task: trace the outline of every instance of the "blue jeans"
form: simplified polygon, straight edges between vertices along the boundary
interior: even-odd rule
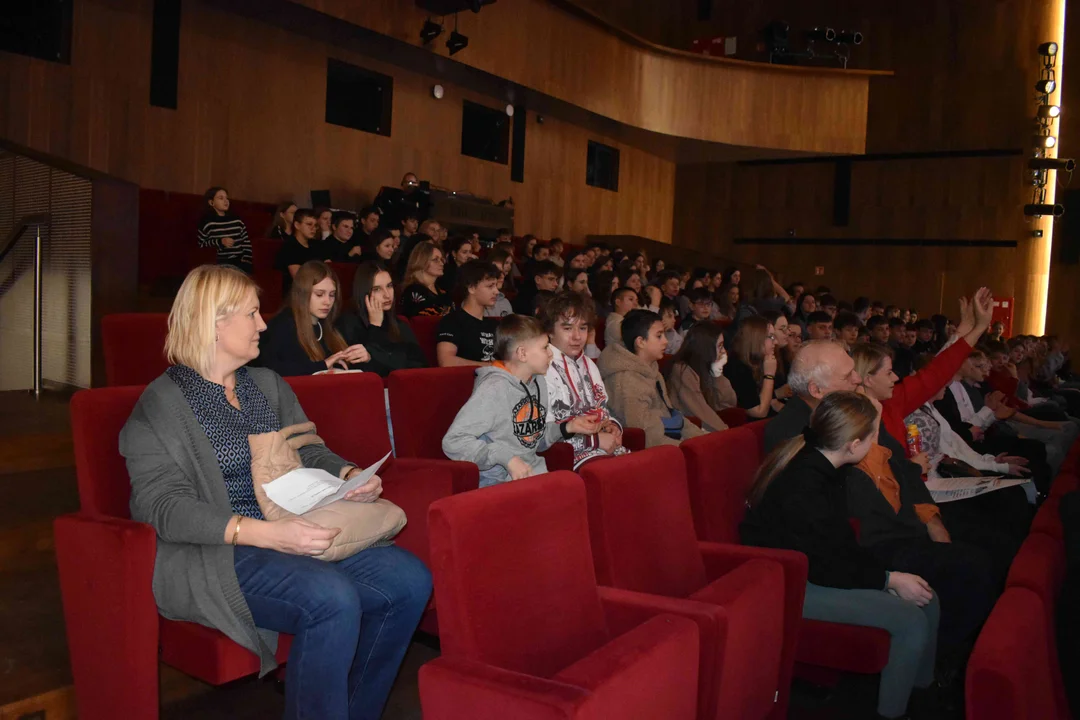
[[[371,548],[335,563],[248,546],[235,547],[235,567],[239,584],[257,627],[295,635],[286,666],[286,718],[290,720],[378,720],[413,634],[428,601],[432,589],[430,572],[417,557],[395,546]]]

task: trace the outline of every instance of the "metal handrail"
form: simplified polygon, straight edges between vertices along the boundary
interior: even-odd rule
[[[33,391],[36,398],[40,397],[42,386],[42,327],[43,323],[42,304],[42,228],[50,226],[51,216],[46,213],[25,216],[13,227],[3,248],[0,252],[0,262],[2,262],[25,232],[32,227],[36,228],[34,251],[33,344]],[[18,279],[13,276],[12,281]]]

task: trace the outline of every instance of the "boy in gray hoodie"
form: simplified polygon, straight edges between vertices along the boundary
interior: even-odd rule
[[[599,418],[590,415],[574,417],[562,424],[550,421],[545,375],[552,357],[544,327],[533,317],[510,315],[500,320],[495,339],[495,360],[491,366],[479,368],[471,397],[458,413],[442,442],[443,451],[449,459],[474,462],[480,469],[480,488],[547,472],[546,462],[537,453],[575,434],[595,434],[599,429]]]

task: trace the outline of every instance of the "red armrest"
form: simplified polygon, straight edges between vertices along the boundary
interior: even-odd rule
[[[802,620],[802,611],[808,572],[808,559],[802,552],[698,541],[708,579],[713,580],[726,574],[749,560],[758,559],[771,559],[782,565],[784,573],[784,637],[778,681],[779,694],[776,705],[771,717],[779,720],[787,717],[791,681]]]
[[[434,502],[453,493],[453,469],[450,461],[440,461],[413,459],[409,461],[396,460],[383,475],[384,485],[383,497],[402,508],[405,512],[408,522],[395,539],[395,543],[427,562],[429,554],[427,523],[428,506]]]
[[[474,463],[441,459],[407,458],[394,458],[393,467],[401,466],[403,470],[423,469],[437,467],[445,468],[450,471],[452,478],[452,486],[454,494],[477,489],[479,485],[479,469]]]
[[[721,410],[718,414],[721,419],[731,428],[744,425],[748,422],[748,417],[745,409],[738,407],[732,407]]]
[[[158,704],[158,613],[152,590],[152,583],[156,551],[156,533],[150,525],[117,518],[76,513],[59,517],[54,522],[55,547],[71,665],[74,678],[78,713],[82,717],[155,717]]]
[[[644,429],[630,427],[623,429],[623,446],[631,451],[640,451],[646,449],[646,438]]]
[[[546,450],[537,454],[544,458],[549,472],[553,472],[561,470],[574,471],[574,451],[572,445],[566,442],[556,442]]]
[[[588,694],[585,690],[565,683],[506,670],[472,660],[443,656],[423,665],[419,671],[419,686],[423,717],[427,720],[462,720],[508,718],[527,720],[553,720],[576,717],[575,707],[585,702]]]

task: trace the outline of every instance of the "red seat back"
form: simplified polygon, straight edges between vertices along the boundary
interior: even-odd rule
[[[264,317],[268,317],[276,313],[280,308],[283,302],[282,289],[282,273],[273,267],[278,252],[283,244],[281,240],[270,238],[256,238],[252,240],[253,260],[253,278],[260,289],[260,299],[261,311]]]
[[[745,503],[748,492],[762,459],[755,423],[717,433],[711,433],[685,441],[679,446],[685,458],[690,501],[698,539],[716,542],[739,543],[739,526],[745,514]]]
[[[101,334],[107,386],[145,385],[163,373],[169,364],[164,355],[164,346],[168,328],[168,313],[124,313],[103,316],[101,323]]]
[[[130,482],[124,459],[119,452],[119,435],[145,387],[135,386],[82,390],[73,395],[69,407],[81,510],[89,514],[129,518]]]
[[[1059,704],[1058,695],[1053,690],[1051,658],[1048,644],[1047,629],[1051,622],[1047,615],[1047,610],[1037,594],[1026,588],[1010,587],[999,599],[980,633],[967,665],[965,688],[967,717],[976,720],[1062,720],[1069,717],[1068,708]]]
[[[609,639],[590,554],[585,491],[577,475],[564,471],[447,497],[432,504],[429,513],[431,556],[443,657],[470,659],[529,675],[549,677],[606,643]]]
[[[598,349],[602,351],[605,347],[605,339],[606,319],[599,316],[596,322],[595,343]]]
[[[346,460],[367,467],[382,458],[391,448],[386,420],[385,399],[381,378],[373,373],[347,373],[349,374],[299,376],[286,378],[309,420],[316,424],[318,434],[333,451]]]
[[[696,538],[686,485],[684,459],[677,447],[661,446],[642,451],[584,464],[580,470],[587,494],[591,543],[598,581],[602,584],[635,591],[684,598],[706,585],[706,573]]]
[[[409,323],[420,347],[424,353],[429,365],[433,367],[438,367],[436,348],[437,327],[442,318],[438,316],[416,316],[409,319]]]
[[[395,370],[386,377],[397,456],[402,457],[445,459],[441,443],[455,416],[471,395],[476,367],[459,367]]]
[[[338,300],[340,310],[344,312],[347,307],[352,296],[353,284],[356,272],[359,267],[359,263],[345,262],[331,263],[331,265],[335,273],[338,277],[340,285],[341,294]]]

